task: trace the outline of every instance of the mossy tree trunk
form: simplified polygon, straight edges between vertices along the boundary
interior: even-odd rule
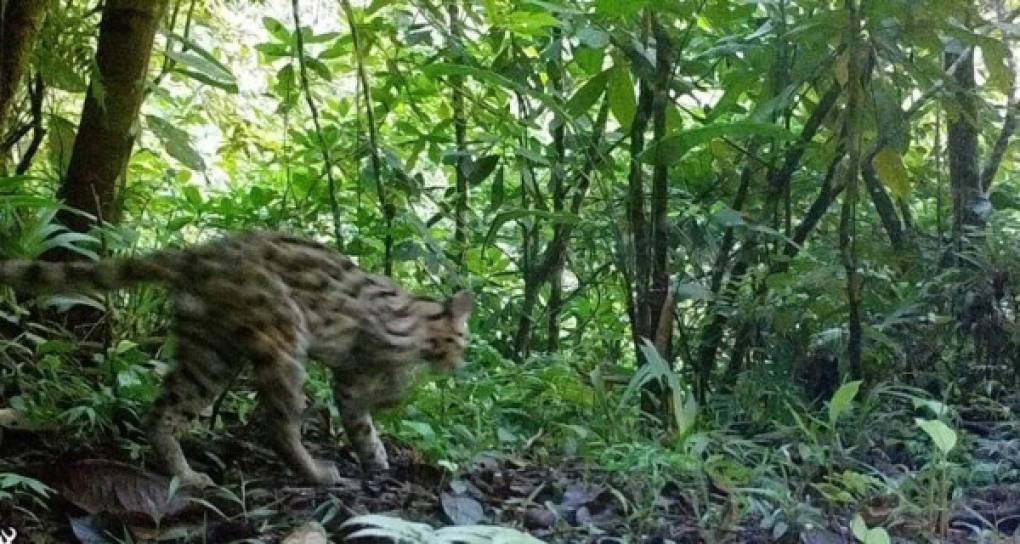
[[[7,141],[9,125],[9,115],[17,93],[18,86],[22,81],[37,36],[45,16],[47,0],[19,0],[11,2],[4,2],[0,8],[0,140]],[[0,165],[6,161],[6,148],[4,156],[0,156]]]

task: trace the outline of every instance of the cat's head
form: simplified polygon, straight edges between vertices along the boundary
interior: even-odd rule
[[[443,311],[429,318],[428,335],[423,353],[425,360],[429,362],[435,370],[448,372],[456,370],[464,365],[464,354],[468,346],[469,338],[468,321],[474,307],[474,295],[469,291],[463,290],[442,302]]]

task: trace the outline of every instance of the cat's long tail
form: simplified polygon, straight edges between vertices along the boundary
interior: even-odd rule
[[[12,260],[0,261],[0,284],[6,284],[24,293],[74,292],[117,289],[139,283],[175,283],[179,278],[179,263],[183,252],[175,250],[167,250],[136,257],[122,257],[91,261],[53,262],[26,260]]]

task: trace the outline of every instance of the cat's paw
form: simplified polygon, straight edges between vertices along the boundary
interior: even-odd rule
[[[214,486],[215,484],[211,477],[205,473],[193,471],[178,477],[181,487],[189,487],[199,489]]]
[[[368,474],[375,474],[387,472],[390,468],[386,455],[381,456],[375,456],[362,460],[361,464],[362,470]]]
[[[341,477],[338,468],[333,462],[324,460],[316,460],[314,470],[311,475],[311,479],[316,485],[325,487],[334,486],[341,481]]]

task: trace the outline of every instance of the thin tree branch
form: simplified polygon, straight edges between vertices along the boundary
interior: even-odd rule
[[[351,30],[353,43],[356,59],[356,70],[365,106],[366,120],[368,127],[370,159],[372,166],[374,181],[386,231],[384,235],[384,274],[392,275],[393,253],[393,243],[392,224],[395,213],[393,205],[386,197],[385,188],[382,182],[381,173],[382,163],[379,152],[377,129],[369,84],[364,65],[364,59],[359,32],[351,5],[349,0],[340,0]]]
[[[344,243],[340,227],[340,213],[336,195],[337,186],[333,174],[329,147],[323,135],[319,119],[318,109],[311,94],[304,52],[304,43],[301,29],[299,0],[292,0],[292,12],[295,28],[296,50],[299,66],[299,78],[308,108],[309,108],[321,153],[325,164],[324,169],[328,185],[329,199],[332,217],[335,242],[338,248],[342,250]]]

